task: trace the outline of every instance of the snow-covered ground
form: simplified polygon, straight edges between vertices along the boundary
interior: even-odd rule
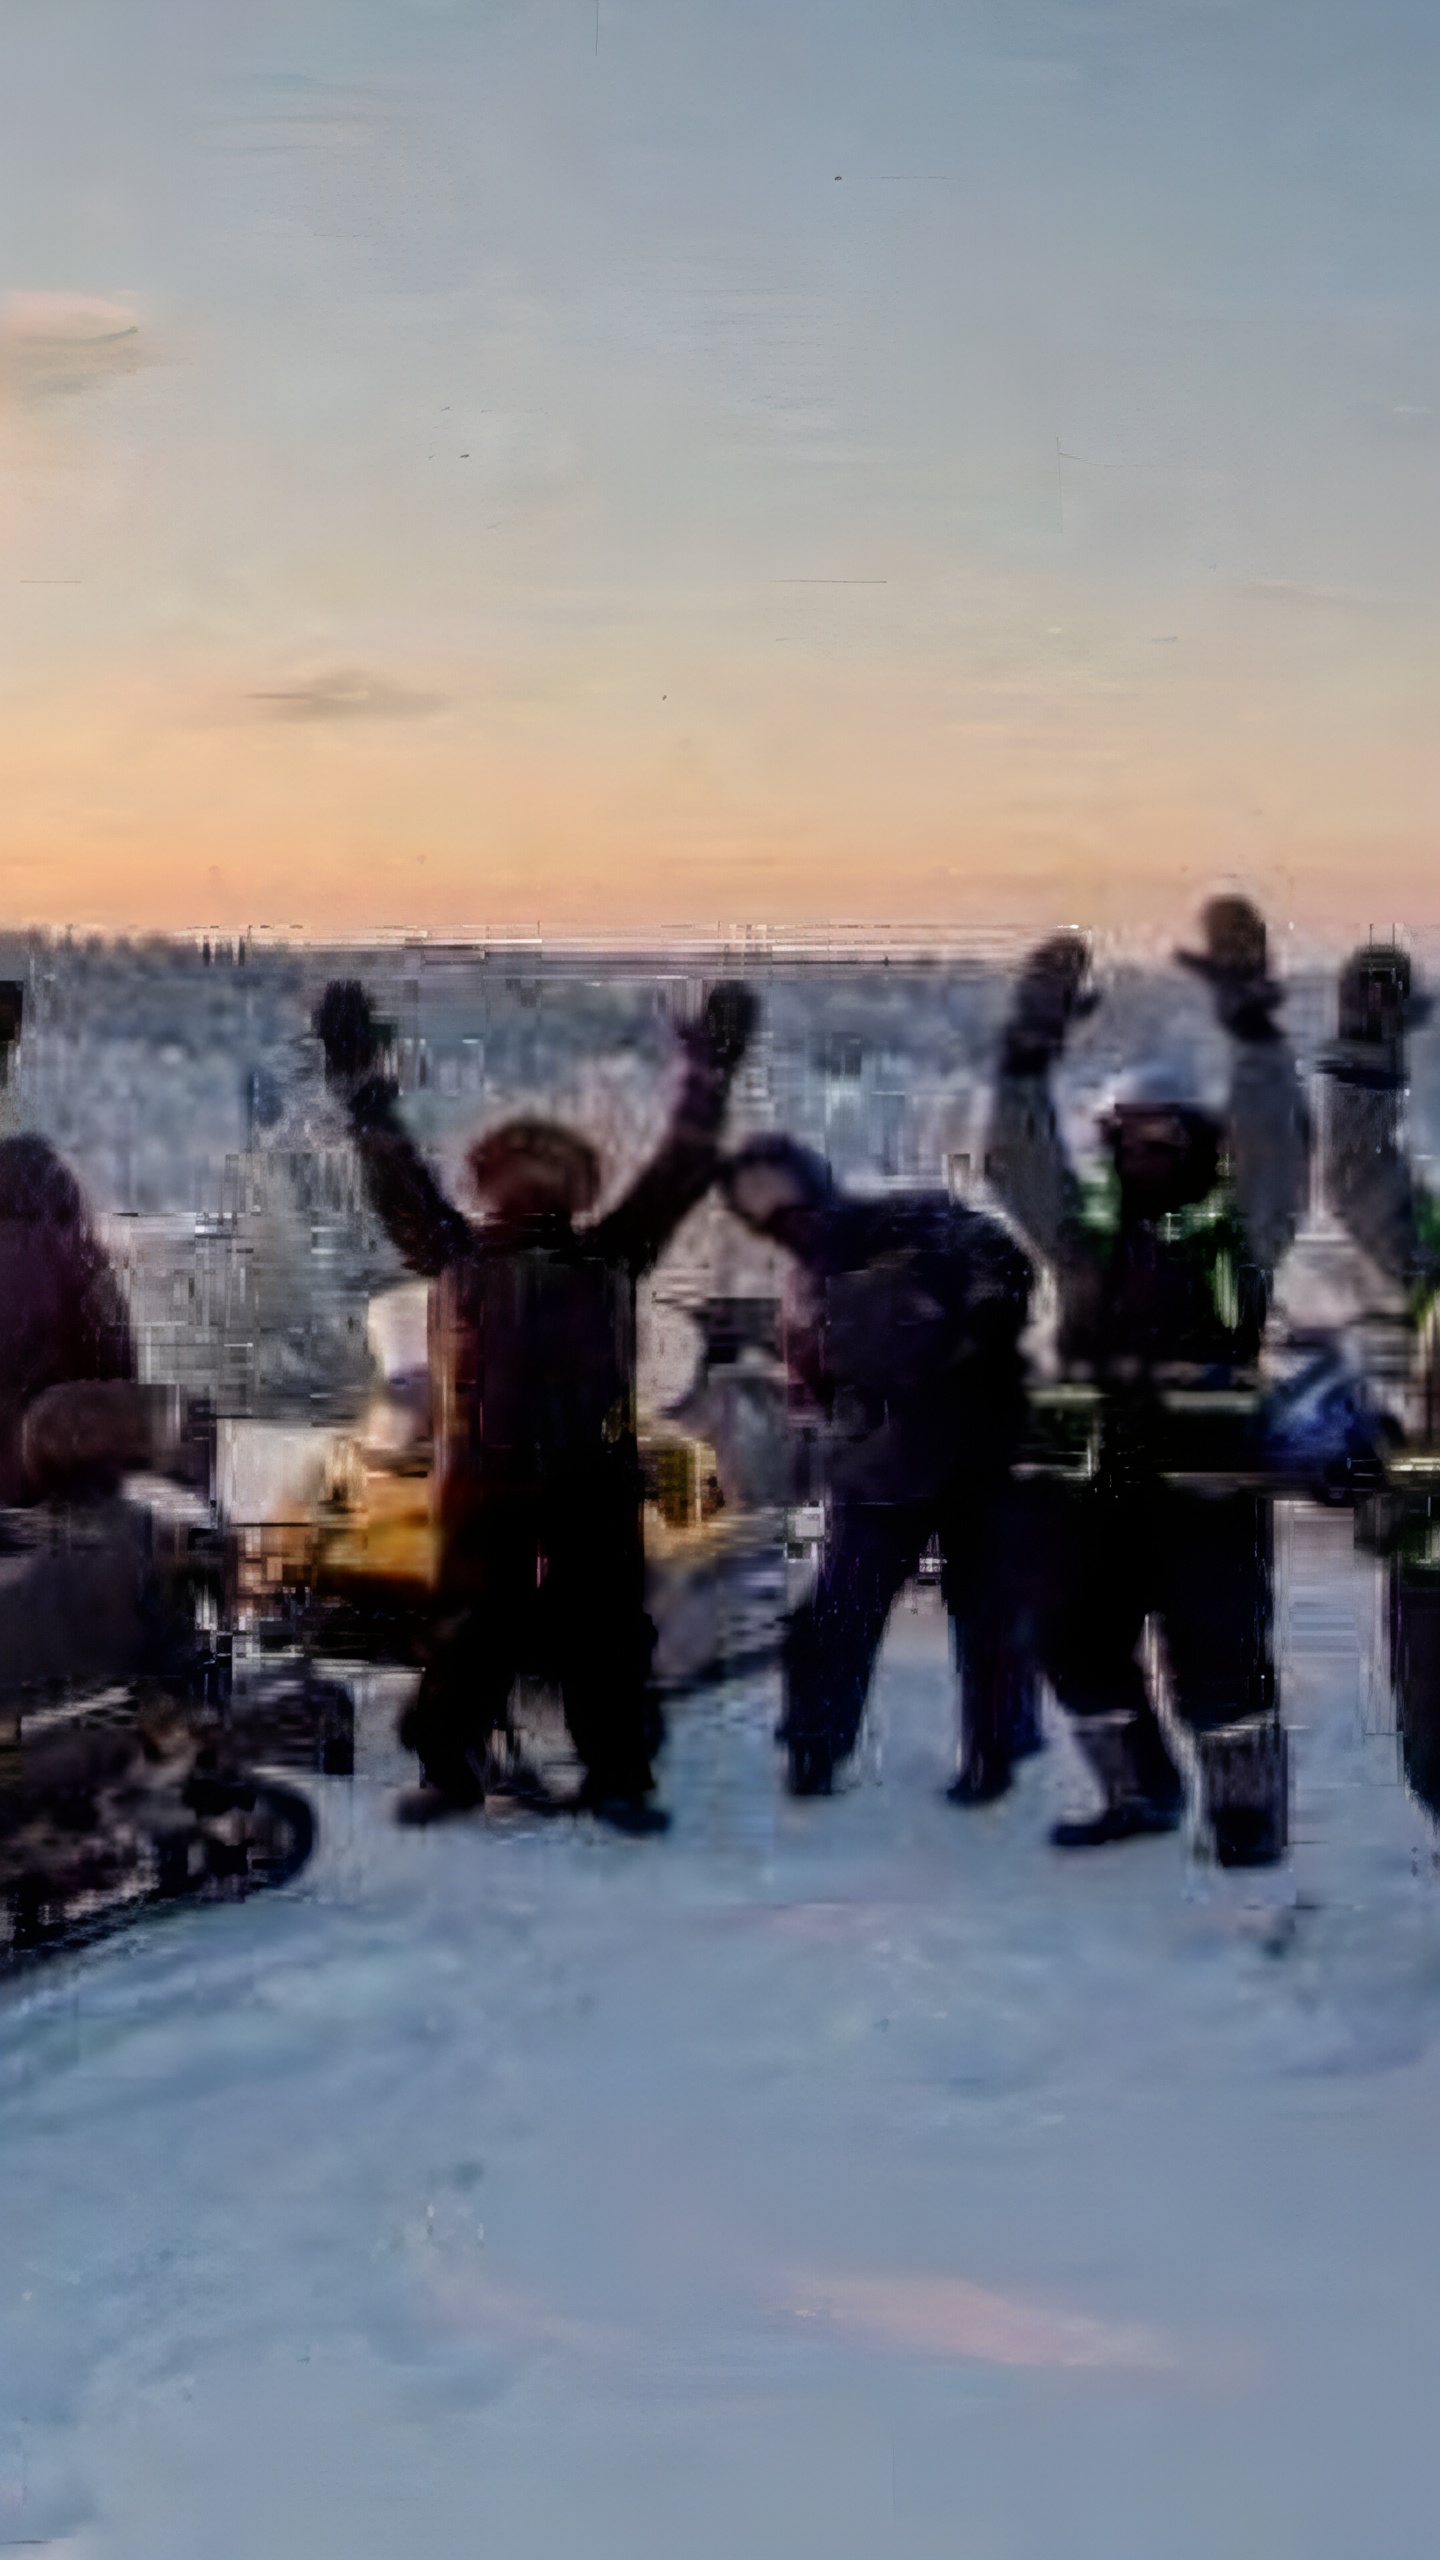
[[[1076,1769],[1063,1745],[993,1811],[961,1816],[940,1801],[950,1717],[942,1619],[928,1594],[896,1614],[856,1783],[836,1802],[793,1806],[775,1786],[773,1681],[742,1682],[679,1709],[665,1769],[673,1836],[638,1845],[563,1826],[396,1831],[380,1692],[360,1777],[321,1785],[324,1847],[292,1893],[165,1923],[10,1987],[1,2006],[3,2293],[0,2541],[82,2560],[868,2560],[1372,2560],[1436,2547],[1435,2388],[1440,2364],[1440,1887],[1431,1828],[1399,1788],[1375,1650],[1376,1582],[1351,1556],[1348,1520],[1289,1515],[1283,1542],[1287,1701],[1295,1732],[1297,1849],[1283,1895],[1204,1870],[1172,1839],[1065,1863],[1046,1848],[1043,1826]]]

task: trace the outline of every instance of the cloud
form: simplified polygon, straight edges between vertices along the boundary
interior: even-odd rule
[[[1014,2301],[958,2279],[885,2277],[796,2278],[789,2308],[795,2318],[829,2324],[877,2346],[909,2354],[1027,2368],[1162,2370],[1175,2360],[1166,2342],[1147,2329],[1112,2326],[1091,2317]]]
[[[1247,582],[1239,592],[1248,601],[1307,609],[1372,611],[1385,609],[1390,600],[1383,595],[1277,578],[1264,578]]]
[[[272,718],[302,722],[329,722],[367,718],[392,719],[422,716],[441,708],[445,697],[407,687],[362,669],[336,669],[295,684],[255,690],[248,698]]]
[[[12,291],[0,303],[0,403],[30,406],[70,398],[129,374],[154,353],[132,302],[127,298],[106,299],[66,292]]]

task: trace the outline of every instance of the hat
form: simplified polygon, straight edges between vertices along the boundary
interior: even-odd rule
[[[467,1161],[476,1192],[485,1193],[514,1169],[531,1168],[555,1175],[564,1185],[577,1212],[590,1208],[599,1194],[601,1179],[600,1160],[587,1141],[562,1125],[537,1118],[517,1118],[485,1134],[469,1149]]]
[[[1125,1070],[1113,1080],[1102,1101],[1101,1120],[1108,1120],[1122,1110],[1169,1110],[1208,1114],[1209,1106],[1192,1055],[1168,1055],[1145,1060]]]
[[[816,1152],[781,1134],[750,1139],[732,1154],[723,1169],[720,1181],[726,1197],[733,1204],[734,1187],[749,1172],[766,1172],[791,1190],[793,1207],[816,1209],[835,1197],[835,1181],[828,1162]]]

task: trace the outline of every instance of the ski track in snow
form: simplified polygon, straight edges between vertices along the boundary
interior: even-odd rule
[[[1440,2308],[1440,1880],[1431,1828],[1400,1788],[1378,1661],[1376,1576],[1351,1556],[1349,1520],[1289,1514],[1281,1543],[1287,1708],[1296,1736],[1295,1857],[1283,1880],[1219,1877],[1173,1839],[1062,1862],[1043,1831],[1077,1766],[1063,1737],[1002,1807],[962,1816],[942,1802],[951,1711],[943,1619],[928,1596],[896,1613],[854,1782],[835,1802],[791,1805],[776,1788],[773,1679],[743,1681],[678,1708],[664,1770],[672,1837],[636,1845],[561,1824],[395,1829],[387,1805],[402,1771],[377,1683],[356,1782],[320,1782],[323,1847],[299,1888],[237,1909],[172,1918],[12,1984],[3,1995],[0,2542],[77,2560],[450,2560],[742,2554],[765,2560],[955,2553],[977,2560],[1329,2560],[1428,2547],[1435,2324]]]

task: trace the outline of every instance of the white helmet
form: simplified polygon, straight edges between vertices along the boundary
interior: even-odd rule
[[[1101,1096],[1099,1116],[1103,1123],[1122,1110],[1167,1109],[1217,1116],[1192,1054],[1150,1058],[1127,1069],[1114,1078]]]

